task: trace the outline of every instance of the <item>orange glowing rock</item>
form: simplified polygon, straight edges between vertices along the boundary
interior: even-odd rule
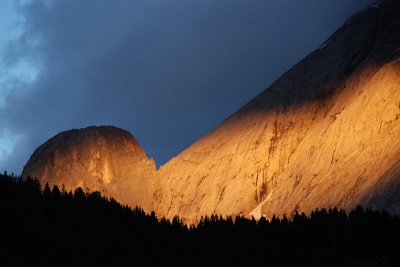
[[[146,154],[132,135],[128,132],[115,127],[103,126],[66,131],[58,134],[39,147],[33,154],[23,170],[23,177],[31,176],[38,178],[42,185],[48,182],[50,186],[58,185],[60,189],[64,186],[66,190],[73,190],[78,187],[90,192],[98,191],[106,196],[115,198],[119,202],[133,206],[139,205],[149,212],[152,194],[153,182],[156,170],[154,161],[147,158]]]
[[[400,1],[388,0],[364,10],[351,18],[326,43],[288,71],[278,80],[216,128],[169,162],[159,170],[152,206],[158,214],[171,217],[177,214],[190,221],[197,219],[202,215],[215,213],[225,215],[243,214],[256,216],[290,215],[297,211],[307,213],[316,208],[340,207],[349,210],[359,204],[376,209],[386,209],[393,213],[400,214],[400,64]]]

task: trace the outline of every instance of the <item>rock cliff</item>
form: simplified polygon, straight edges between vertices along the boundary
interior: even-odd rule
[[[359,204],[373,208],[386,209],[396,214],[400,213],[400,94],[400,1],[386,0],[365,9],[352,17],[318,49],[296,65],[264,91],[209,133],[169,162],[159,170],[153,198],[153,207],[158,214],[170,217],[177,214],[190,221],[202,215],[216,213],[224,215],[239,214],[261,216],[292,214],[296,211],[307,213],[316,208],[327,208],[335,206],[350,209]]]
[[[106,196],[115,198],[119,202],[133,206],[139,205],[149,212],[150,208],[153,184],[156,168],[153,160],[148,158],[134,137],[128,132],[115,127],[104,126],[102,127],[91,127],[66,131],[58,134],[36,149],[23,169],[22,177],[32,176],[38,178],[42,185],[47,183],[51,186],[58,185],[60,189],[64,186],[67,191],[80,187],[87,191],[99,191]]]

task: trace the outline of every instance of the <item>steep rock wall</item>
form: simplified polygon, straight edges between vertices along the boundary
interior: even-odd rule
[[[400,54],[400,4],[396,1],[388,0],[366,9],[351,18],[319,48],[291,69],[267,89],[226,120],[222,124],[159,169],[153,200],[153,207],[158,214],[171,217],[177,214],[190,222],[203,215],[215,213],[224,215],[239,214],[259,216],[291,214],[295,211],[308,212],[316,208],[336,206],[349,209],[359,204],[377,208],[384,208],[399,214],[400,201],[393,187],[397,186],[399,178],[400,128],[400,63],[398,59]]]

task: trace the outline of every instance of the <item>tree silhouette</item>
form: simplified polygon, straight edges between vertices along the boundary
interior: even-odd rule
[[[139,207],[131,208],[120,204],[113,199],[106,198],[98,192],[85,193],[80,187],[72,193],[46,184],[42,190],[37,180],[29,178],[24,180],[6,173],[0,175],[0,266],[161,266],[169,265],[186,266],[246,266],[253,265],[290,266],[400,266],[400,219],[388,214],[358,207],[347,215],[345,211],[334,208],[315,210],[309,216],[295,211],[291,217],[272,217],[271,221],[263,217],[258,221],[253,218],[249,219],[242,216],[225,218],[215,214],[203,217],[197,223],[188,227],[180,217],[176,216],[171,221],[165,218],[158,218],[154,212],[147,214]]]

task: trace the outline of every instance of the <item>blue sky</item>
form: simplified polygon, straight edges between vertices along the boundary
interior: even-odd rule
[[[1,0],[0,8],[0,169],[20,173],[24,164],[36,147],[60,131],[92,125],[114,125],[128,130],[137,138],[148,154],[160,165],[183,150],[264,89],[285,71],[321,44],[352,14],[374,1],[364,0],[193,0],[95,0],[27,0],[23,1]]]
[[[17,21],[18,17],[16,13],[13,8],[13,0],[4,0],[0,2],[0,31],[1,35],[0,42],[0,51],[3,51],[9,40],[15,37],[16,31],[15,26],[14,26]],[[0,162],[3,162],[10,153],[12,153],[14,145],[17,141],[10,132],[4,128],[0,130]],[[5,103],[5,97],[9,89],[5,88],[4,82],[6,78],[4,74],[4,69],[0,71],[0,107],[4,107]],[[0,66],[2,66],[2,62],[0,60]],[[3,168],[6,166],[2,166]]]

